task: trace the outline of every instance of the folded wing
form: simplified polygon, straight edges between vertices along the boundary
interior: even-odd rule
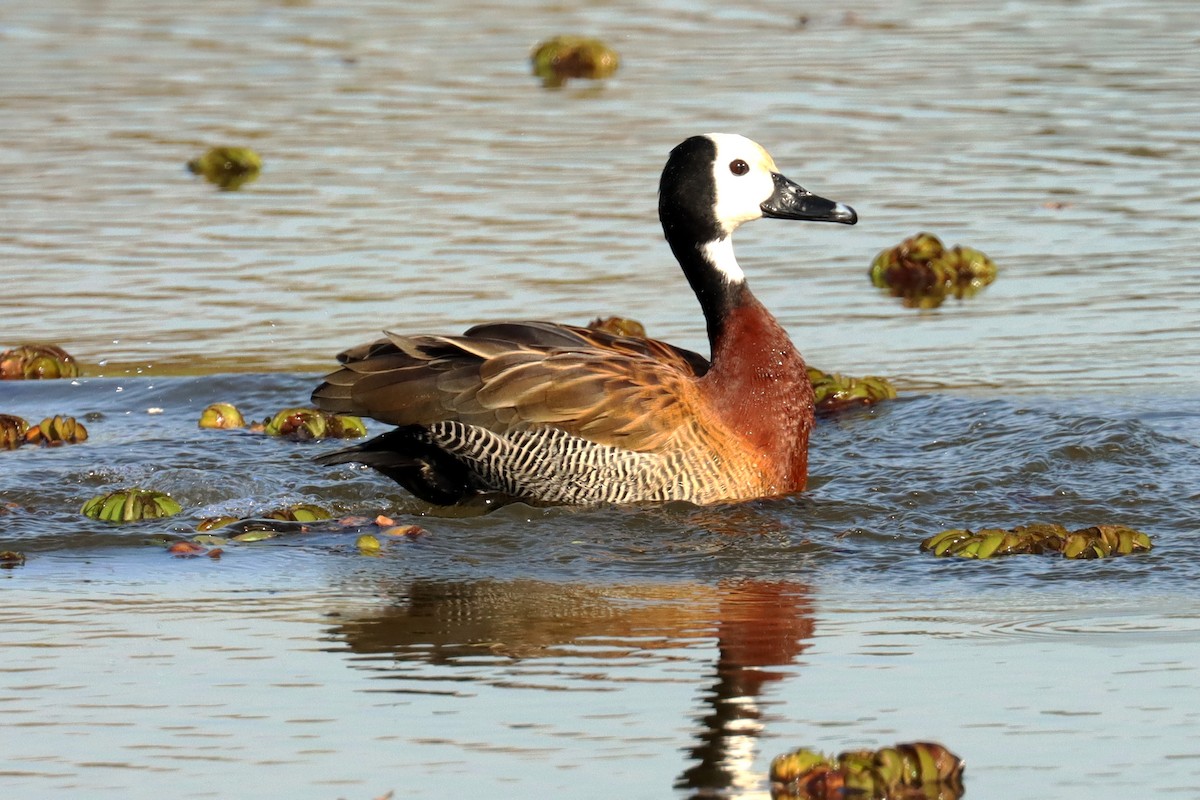
[[[397,426],[426,425],[452,420],[501,434],[551,427],[599,444],[650,453],[665,445],[681,429],[706,416],[694,381],[708,370],[708,362],[698,354],[652,339],[626,337],[580,327],[541,322],[506,322],[476,326],[461,336],[395,335],[344,352],[338,357],[342,365],[313,393],[313,401],[324,410],[368,416]]]

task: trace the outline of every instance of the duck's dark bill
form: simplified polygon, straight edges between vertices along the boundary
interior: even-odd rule
[[[787,178],[777,173],[773,173],[775,191],[769,199],[760,205],[765,216],[774,218],[834,222],[853,225],[857,222],[857,214],[852,207],[813,194]]]

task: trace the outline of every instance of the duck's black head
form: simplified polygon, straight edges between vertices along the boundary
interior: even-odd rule
[[[770,155],[762,147],[745,137],[731,134],[708,134],[689,138],[672,150],[660,180],[659,215],[668,241],[702,307],[714,352],[730,310],[746,301],[745,277],[734,255],[730,234],[742,223],[765,216],[777,218],[855,224],[858,216],[851,207],[815,195],[780,174]]]

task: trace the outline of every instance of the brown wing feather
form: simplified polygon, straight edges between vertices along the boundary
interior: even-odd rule
[[[695,376],[706,374],[710,366],[708,360],[697,353],[652,338],[620,336],[601,330],[548,322],[515,322],[486,323],[472,327],[463,336],[491,338],[539,348],[580,349],[596,349],[621,353],[645,355],[667,363],[678,361],[685,362]]]
[[[500,432],[549,425],[600,443],[642,451],[656,450],[700,412],[694,381],[707,370],[708,362],[697,354],[651,339],[623,337],[591,329],[537,322],[478,325],[459,337],[394,335],[347,351],[338,358],[344,365],[313,393],[314,403],[327,410],[365,415],[395,425],[425,424],[454,419]]]
[[[531,425],[550,425],[599,443],[650,452],[664,444],[685,421],[698,413],[699,397],[694,388],[694,375],[682,371],[679,365],[654,360],[646,356],[596,350],[555,353],[492,372],[484,364],[481,387],[472,400],[487,407],[513,409],[521,422]]]

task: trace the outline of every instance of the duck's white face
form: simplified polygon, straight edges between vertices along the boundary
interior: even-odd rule
[[[715,144],[715,156],[712,166],[714,196],[713,213],[720,236],[702,245],[708,260],[730,283],[742,282],[744,276],[734,257],[730,235],[741,224],[764,216],[784,219],[837,222],[854,225],[858,217],[852,208],[817,196],[780,174],[771,156],[758,144],[740,135],[713,133],[704,136]]]
[[[815,195],[779,173],[772,158],[761,146],[742,136],[733,134],[707,134],[716,147],[716,155],[712,166],[715,195],[714,213],[718,224],[726,237],[742,223],[764,216],[785,219],[836,222],[854,225],[858,217],[851,207]]]
[[[776,191],[775,176],[778,170],[772,158],[764,148],[746,137],[735,134],[711,133],[706,136],[716,144],[716,156],[712,167],[716,199],[714,214],[727,235],[743,223],[762,217],[764,213],[762,207]]]

